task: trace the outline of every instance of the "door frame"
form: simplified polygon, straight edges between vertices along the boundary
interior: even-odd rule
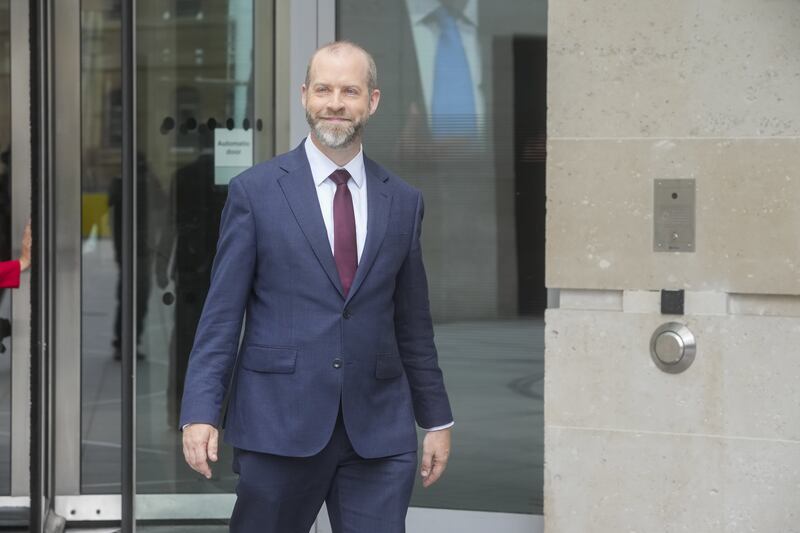
[[[30,216],[30,208],[21,209],[17,206],[30,206],[31,196],[31,164],[30,93],[30,61],[29,2],[22,0],[10,0],[11,74],[11,102],[12,200],[12,222],[12,241],[14,250],[18,250],[23,229]],[[9,505],[27,507],[29,503],[30,475],[30,381],[31,325],[30,284],[23,283],[10,295],[12,304],[11,367],[11,487]]]

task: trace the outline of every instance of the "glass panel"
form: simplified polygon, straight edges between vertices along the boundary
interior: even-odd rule
[[[337,10],[337,37],[358,42],[375,56],[382,95],[379,109],[365,132],[365,152],[424,192],[426,204],[423,244],[439,353],[455,415],[453,454],[445,477],[431,489],[416,488],[411,505],[517,513],[542,513],[543,447],[543,312],[547,302],[544,281],[544,183],[546,39],[546,2],[525,0],[339,0]]]
[[[231,449],[223,447],[211,481],[204,480],[184,463],[178,422],[184,377],[195,332],[210,281],[211,264],[215,253],[220,217],[230,179],[254,163],[255,144],[265,144],[266,136],[253,125],[268,118],[254,116],[255,58],[259,68],[271,70],[272,55],[261,54],[254,46],[255,0],[176,0],[137,0],[138,81],[137,103],[138,109],[137,138],[140,162],[138,177],[139,293],[139,359],[137,389],[137,493],[233,492],[236,478],[231,469]],[[223,141],[245,142],[247,146],[233,157],[214,148]],[[259,11],[272,12],[271,2],[258,1]]]
[[[254,0],[138,0],[137,5],[137,280],[138,371],[137,376],[137,493],[231,492],[236,484],[230,465],[230,450],[224,447],[212,481],[203,481],[184,464],[178,420],[184,374],[196,326],[205,297],[216,244],[219,220],[231,177],[253,164],[253,154],[270,154],[267,133],[251,126],[266,124],[268,117],[254,117],[254,36]],[[82,492],[107,493],[120,491],[120,366],[118,349],[121,212],[121,151],[120,4],[113,0],[82,0],[82,73],[83,213]],[[248,140],[251,149],[223,162],[214,152],[214,143],[221,139]],[[257,0],[259,12],[272,13],[272,1]],[[272,74],[271,53],[257,63]],[[271,99],[271,78],[262,75],[270,89],[259,97]]]
[[[81,438],[81,490],[85,493],[118,493],[120,489],[121,459],[120,423],[121,395],[121,369],[117,348],[119,333],[117,324],[120,268],[119,241],[121,214],[114,206],[119,205],[121,166],[120,20],[118,2],[101,0],[81,0],[81,113],[82,271]]]
[[[10,143],[11,139],[10,118],[11,112],[10,89],[10,17],[9,0],[0,0],[0,260],[11,260],[11,174]],[[10,494],[11,396],[11,298],[10,289],[0,289],[0,495]]]

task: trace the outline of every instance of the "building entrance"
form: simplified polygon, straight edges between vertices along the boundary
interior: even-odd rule
[[[113,525],[132,517],[134,524],[169,531],[188,526],[194,531],[224,531],[235,499],[230,449],[222,449],[211,480],[202,479],[184,464],[178,418],[186,365],[209,282],[220,217],[231,178],[249,166],[295,146],[308,131],[298,97],[308,58],[316,47],[335,38],[353,39],[375,54],[384,105],[368,127],[364,151],[423,191],[427,202],[423,239],[440,358],[455,411],[454,455],[445,478],[431,490],[415,489],[407,530],[423,533],[447,526],[466,533],[496,530],[510,533],[542,531],[543,389],[543,312],[546,302],[543,274],[544,163],[545,9],[520,5],[499,11],[477,1],[437,3],[428,13],[422,2],[368,2],[289,0],[137,0],[135,23],[135,164],[133,189],[125,189],[123,162],[126,103],[123,92],[123,2],[112,0],[59,0],[52,3],[52,38],[55,226],[54,339],[56,366],[53,389],[55,511],[72,523]],[[468,80],[471,106],[455,118],[441,108],[436,86],[454,66],[438,52],[440,6],[453,17],[462,39],[462,80]],[[135,387],[128,398],[123,384],[126,318],[134,325]],[[122,431],[126,405],[132,406],[135,443],[128,457]],[[134,224],[133,252],[126,267],[124,224]],[[125,493],[133,493],[135,515],[126,518]],[[330,531],[324,507],[314,531]],[[133,464],[133,482],[125,482],[125,464]],[[128,307],[124,295],[127,281],[134,287]],[[124,210],[131,190],[135,199],[131,211]],[[9,430],[11,446],[21,435]],[[8,409],[25,417],[22,406]],[[0,411],[0,438],[6,420]]]

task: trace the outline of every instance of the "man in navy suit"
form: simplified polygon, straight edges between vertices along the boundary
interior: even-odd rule
[[[236,504],[231,521],[232,532],[307,533],[322,503],[326,502],[333,530],[338,533],[402,533],[417,466],[416,423],[426,430],[420,473],[427,488],[441,476],[447,463],[453,419],[437,358],[420,244],[423,204],[421,193],[364,155],[361,144],[362,129],[379,104],[375,63],[365,50],[349,42],[338,42],[319,49],[311,59],[301,94],[311,132],[297,149],[255,166],[230,182],[211,282],[188,367],[181,412],[185,458],[192,468],[210,478],[209,461],[216,461],[223,399],[231,388],[225,421],[225,440],[235,448],[234,469],[239,475]]]

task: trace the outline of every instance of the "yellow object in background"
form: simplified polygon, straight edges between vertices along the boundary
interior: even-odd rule
[[[96,227],[96,236],[102,238],[111,238],[112,234],[110,224],[110,212],[107,193],[84,193],[82,196],[82,235],[85,239],[92,233],[93,227]]]

